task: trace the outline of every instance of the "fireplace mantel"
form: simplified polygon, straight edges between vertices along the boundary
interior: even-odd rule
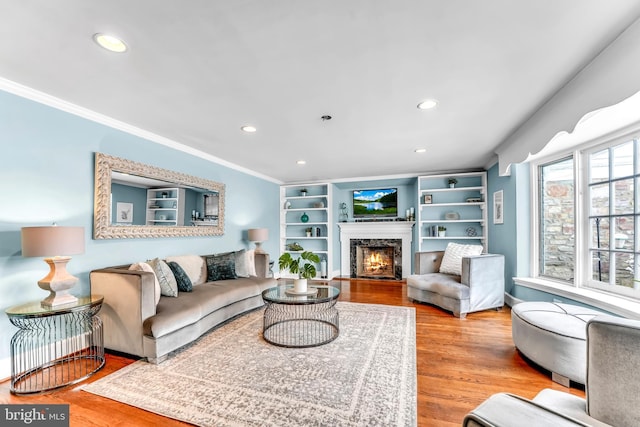
[[[340,272],[341,276],[350,277],[350,239],[402,239],[402,274],[403,278],[407,277],[411,271],[412,247],[413,227],[416,222],[410,221],[398,221],[380,222],[373,221],[369,222],[357,222],[337,223],[340,230],[340,237],[341,257]]]

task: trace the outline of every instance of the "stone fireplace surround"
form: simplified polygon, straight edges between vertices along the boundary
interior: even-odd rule
[[[412,244],[413,230],[414,222],[410,221],[386,221],[380,222],[373,221],[369,222],[355,222],[337,223],[340,230],[340,242],[341,254],[340,275],[344,277],[351,277],[351,240],[363,239],[401,239],[402,262],[401,269],[402,278],[405,278],[411,274]]]
[[[401,263],[402,255],[402,247],[400,239],[350,239],[350,277],[356,278],[355,277],[388,279],[391,277],[379,276],[381,277],[365,276],[366,275],[358,276],[357,271],[357,247],[364,247],[391,248],[393,249],[392,261],[393,265],[393,275],[395,280],[401,280],[402,276],[402,267]]]

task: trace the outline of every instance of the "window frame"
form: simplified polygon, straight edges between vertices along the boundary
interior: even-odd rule
[[[530,260],[530,273],[532,278],[537,281],[551,283],[576,289],[589,290],[634,301],[640,303],[640,292],[632,290],[628,292],[613,292],[605,286],[593,286],[591,278],[591,257],[589,249],[590,214],[589,183],[588,158],[589,154],[610,147],[634,140],[640,141],[640,122],[634,125],[599,137],[567,149],[557,151],[530,161],[530,197],[531,203],[530,236],[531,245]],[[569,158],[573,158],[573,165],[575,220],[574,275],[573,282],[540,275],[541,248],[541,231],[540,227],[541,213],[540,189],[541,185],[540,167]],[[635,236],[637,249],[640,237],[640,230],[637,230],[639,234]],[[640,161],[636,158],[636,170],[640,169]],[[640,209],[637,205],[636,210]]]

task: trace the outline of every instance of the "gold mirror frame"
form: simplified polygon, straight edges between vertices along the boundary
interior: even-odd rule
[[[216,236],[224,234],[225,192],[224,184],[124,159],[101,153],[95,153],[95,160],[94,227],[94,239],[145,238]],[[193,187],[219,193],[219,212],[217,225],[207,226],[151,226],[147,225],[115,226],[111,225],[110,200],[112,177],[114,171],[160,180],[179,186]]]

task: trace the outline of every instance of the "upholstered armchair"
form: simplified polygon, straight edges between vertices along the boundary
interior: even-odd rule
[[[432,251],[415,253],[414,274],[407,277],[407,292],[410,299],[435,305],[452,312],[457,317],[464,318],[467,313],[496,308],[501,308],[504,304],[504,256],[497,254],[485,254],[469,256],[462,256],[460,260],[460,274],[440,273],[445,251]]]
[[[637,401],[640,394],[640,328],[640,321],[602,315],[589,320],[586,325],[587,364],[586,383],[586,400],[562,391],[544,389],[532,400],[505,393],[494,394],[465,417],[463,423],[465,427],[492,426],[598,426],[635,427],[640,426],[640,406]]]

